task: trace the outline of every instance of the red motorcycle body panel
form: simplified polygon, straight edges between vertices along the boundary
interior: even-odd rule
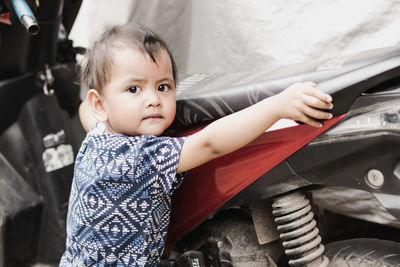
[[[4,13],[0,14],[0,23],[9,24],[7,25],[12,25],[11,21],[10,20],[10,12],[6,12],[8,13]]]
[[[324,122],[323,127],[317,128],[306,125],[300,125],[272,131],[267,131],[258,138],[246,146],[234,152],[209,162],[188,172],[183,183],[173,195],[171,219],[164,253],[168,254],[175,242],[185,234],[199,224],[214,211],[235,195],[255,181],[264,174],[322,133],[338,121],[342,119],[345,115],[343,115]]]

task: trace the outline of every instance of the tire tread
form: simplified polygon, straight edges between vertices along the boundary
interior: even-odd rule
[[[326,248],[325,254],[330,260],[330,266],[346,266],[351,267],[355,266],[360,267],[368,267],[372,266],[377,267],[393,267],[400,266],[400,243],[392,241],[366,238],[361,238],[357,239],[353,239],[334,242],[327,245]]]

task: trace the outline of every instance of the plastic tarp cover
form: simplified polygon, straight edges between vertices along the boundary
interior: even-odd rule
[[[333,56],[392,45],[400,42],[400,36],[396,34],[400,26],[400,1],[396,0],[387,1],[375,0],[366,1],[362,0],[339,0],[335,1],[323,0],[319,1],[307,0],[296,1],[264,0],[243,1],[239,0],[227,0],[221,1],[205,0],[201,1],[185,0],[166,1],[160,0],[134,1],[132,7],[131,20],[142,22],[163,35],[170,45],[182,73],[220,73],[253,70],[273,65],[283,65],[306,61],[317,58]]]

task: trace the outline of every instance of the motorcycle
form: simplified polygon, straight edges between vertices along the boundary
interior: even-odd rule
[[[182,80],[177,89],[177,118],[173,128],[184,135],[188,128],[203,124],[251,105],[262,99],[280,92],[294,82],[315,81],[319,89],[332,95],[334,100],[333,119],[326,121],[321,129],[295,123],[287,125],[277,125],[244,148],[190,171],[173,198],[171,221],[166,248],[177,266],[276,266],[278,260],[280,266],[304,266],[377,266],[394,266],[400,263],[400,255],[399,232],[394,228],[388,231],[392,231],[391,241],[367,238],[361,234],[358,239],[333,242],[325,250],[321,236],[329,240],[331,229],[319,230],[317,225],[324,221],[326,212],[315,216],[312,211],[313,204],[307,196],[312,196],[312,192],[333,187],[362,190],[371,193],[397,222],[400,217],[400,165],[399,161],[400,99],[399,77],[400,71],[400,47],[396,46],[325,59],[320,59],[310,63],[279,67],[254,73],[215,75],[193,75]],[[278,249],[283,247],[285,257]],[[324,193],[320,193],[318,197],[324,199]],[[282,240],[282,246],[274,244]]]
[[[400,154],[399,150],[400,108],[400,45],[349,55],[315,60],[311,62],[262,70],[256,73],[198,74],[181,77],[177,89],[177,117],[167,134],[182,136],[193,133],[211,121],[244,108],[281,91],[292,83],[311,80],[317,83],[319,89],[332,95],[334,100],[334,118],[323,122],[323,128],[315,128],[292,121],[280,121],[257,139],[243,148],[188,172],[186,178],[173,197],[171,218],[162,266],[329,266],[394,266],[400,262],[400,230],[370,216],[362,219],[351,219],[355,212],[341,215],[329,201],[323,205],[317,201],[325,200],[330,191],[366,192],[378,200],[384,211],[392,217],[391,224],[396,225],[400,217]],[[30,266],[38,263],[56,266],[65,248],[65,223],[74,158],[85,133],[80,124],[77,114],[79,103],[79,86],[75,81],[76,54],[82,53],[84,49],[74,47],[68,36],[82,1],[46,1],[0,0],[0,59],[0,183],[0,266]],[[353,201],[342,199],[341,204]]]

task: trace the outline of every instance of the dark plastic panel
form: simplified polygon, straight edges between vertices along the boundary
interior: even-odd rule
[[[36,260],[37,244],[37,240],[39,236],[38,230],[40,226],[42,207],[42,200],[24,180],[5,158],[0,152],[0,245],[0,266],[9,267],[18,267],[29,266]]]

